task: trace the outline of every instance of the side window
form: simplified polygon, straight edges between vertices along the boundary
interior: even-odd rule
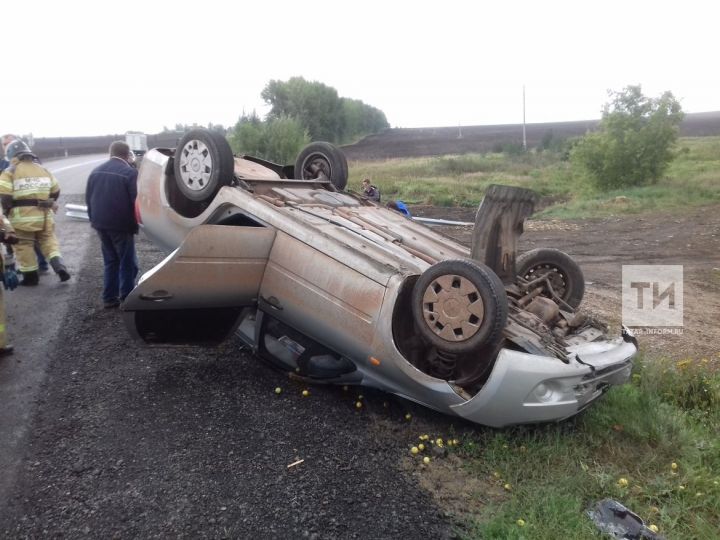
[[[242,213],[235,213],[223,217],[212,224],[221,225],[231,226],[252,227],[264,227],[264,225],[250,216],[246,214]]]

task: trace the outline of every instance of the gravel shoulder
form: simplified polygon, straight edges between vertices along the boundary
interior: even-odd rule
[[[405,538],[418,534],[441,538],[452,536],[448,519],[398,465],[407,448],[407,439],[417,431],[402,418],[408,409],[427,422],[448,426],[446,418],[394,399],[383,408],[387,396],[364,392],[365,408],[356,410],[357,391],[331,387],[312,387],[310,397],[301,397],[302,386],[241,351],[235,339],[217,349],[146,349],[131,341],[117,310],[104,310],[99,303],[102,265],[98,241],[93,234],[57,344],[47,364],[47,377],[40,392],[25,454],[0,514],[0,537],[82,537],[303,538]],[[149,269],[161,256],[146,240],[138,242],[142,269]],[[291,468],[287,466],[301,458],[304,462]],[[281,395],[273,393],[276,386],[284,388]]]

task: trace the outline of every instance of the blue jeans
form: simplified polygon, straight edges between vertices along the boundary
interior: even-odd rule
[[[119,299],[123,301],[135,286],[135,280],[139,271],[134,241],[134,234],[123,232],[101,229],[96,230],[100,238],[104,263],[104,279],[103,302],[112,302]]]
[[[35,241],[34,248],[38,261],[39,271],[46,271],[49,269],[49,265],[42,252],[38,241]]]

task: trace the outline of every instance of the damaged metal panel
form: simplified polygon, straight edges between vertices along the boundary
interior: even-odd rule
[[[609,338],[605,325],[577,311],[585,288],[579,268],[566,254],[551,265],[523,254],[520,259],[524,275],[516,276],[517,241],[537,199],[532,191],[504,186],[490,186],[477,215],[471,250],[403,215],[338,188],[331,180],[339,172],[347,174],[347,164],[336,154],[322,176],[305,179],[285,178],[293,169],[246,157],[234,157],[234,167],[217,176],[219,183],[203,201],[182,197],[188,186],[173,176],[172,152],[150,151],[139,174],[138,205],[146,234],[168,252],[179,247],[165,261],[146,274],[122,307],[131,330],[151,343],[219,343],[234,327],[249,348],[294,376],[313,382],[361,384],[379,388],[474,422],[498,427],[521,423],[561,420],[583,410],[611,386],[626,381],[638,346],[629,333],[618,339]],[[312,169],[331,147],[323,142],[321,155],[313,156]],[[211,146],[223,139],[194,133]]]
[[[515,262],[517,251],[517,242],[523,231],[524,222],[533,212],[539,196],[531,190],[508,186],[491,185],[487,189],[482,202],[477,212],[473,231],[471,255],[473,259],[482,261],[496,273],[505,284],[513,283],[516,277]]]
[[[599,530],[614,538],[624,540],[665,540],[665,537],[658,534],[647,527],[642,519],[636,514],[620,503],[611,499],[603,499],[594,505],[587,513]]]

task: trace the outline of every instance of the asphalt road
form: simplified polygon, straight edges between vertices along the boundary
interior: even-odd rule
[[[0,538],[68,537],[73,538],[370,538],[451,537],[450,520],[401,466],[420,433],[461,436],[468,426],[405,401],[363,389],[363,408],[355,408],[360,390],[318,386],[310,388],[310,397],[302,397],[303,386],[244,352],[236,338],[216,349],[148,349],[132,341],[117,310],[102,310],[100,299],[102,268],[99,243],[87,224],[58,216],[59,239],[73,279],[61,285],[53,275],[43,276],[40,287],[6,294],[10,331],[17,353],[0,361]],[[61,203],[83,201],[79,191],[96,161],[87,160],[55,161],[51,165],[66,188]],[[164,256],[140,235],[138,253],[142,270],[148,270]]]
[[[7,490],[14,480],[17,467],[22,457],[29,426],[35,409],[34,404],[45,377],[48,361],[57,347],[58,339],[63,340],[62,328],[69,311],[73,311],[73,296],[78,283],[78,272],[86,251],[91,230],[88,223],[67,219],[62,210],[56,215],[56,231],[64,258],[72,277],[70,281],[62,284],[52,272],[42,276],[40,286],[30,288],[18,288],[13,292],[4,291],[4,298],[8,321],[7,325],[10,342],[15,346],[15,354],[0,360],[0,506],[4,501]],[[61,186],[60,207],[69,202],[84,203],[84,190],[89,172],[106,158],[102,155],[90,155],[50,161],[44,164],[57,178]]]

